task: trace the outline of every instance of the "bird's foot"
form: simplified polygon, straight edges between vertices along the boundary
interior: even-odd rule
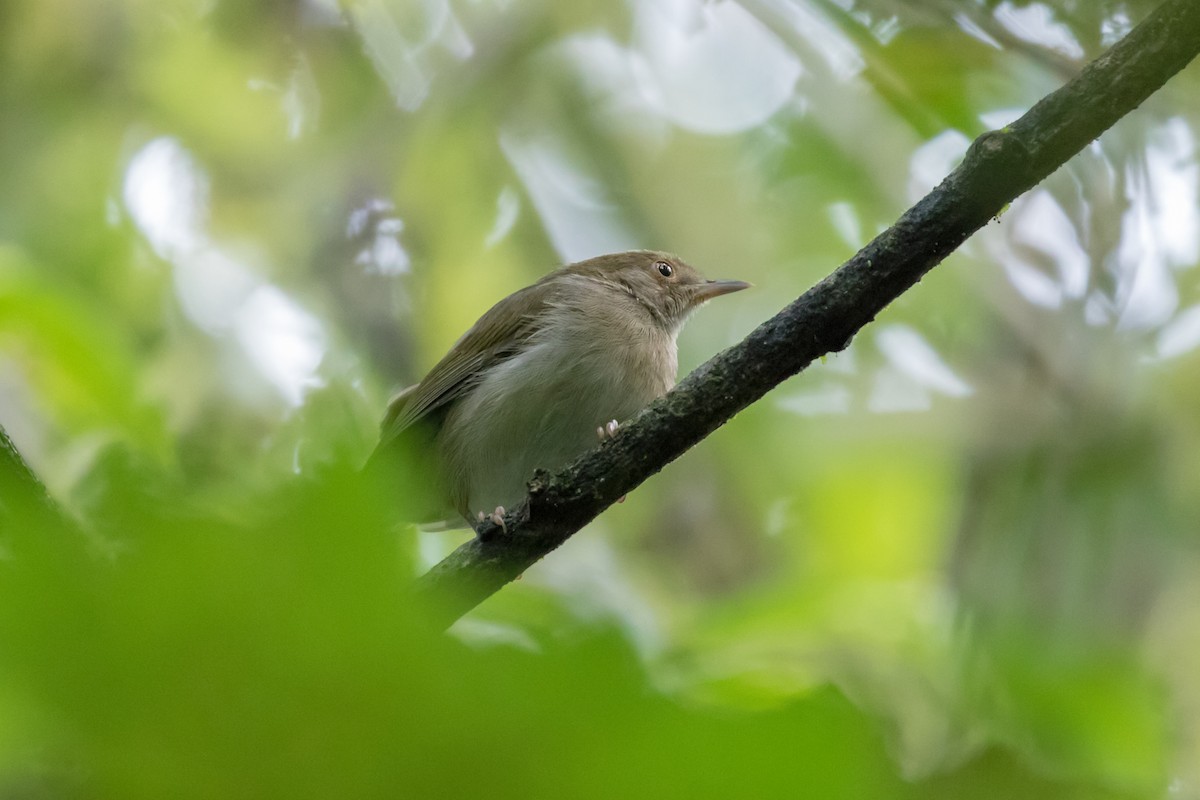
[[[602,426],[599,426],[596,431],[598,440],[602,443],[615,438],[620,426],[617,420],[613,419]],[[621,503],[625,502],[626,496],[622,495],[616,502]]]
[[[619,423],[614,419],[596,428],[597,438],[602,443],[614,438],[619,429]]]
[[[502,506],[497,506],[491,514],[486,514],[482,511],[477,513],[477,523],[482,523],[487,519],[497,526],[507,534],[507,528],[504,519],[507,510]]]

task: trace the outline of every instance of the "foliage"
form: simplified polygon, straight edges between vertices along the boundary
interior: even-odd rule
[[[408,581],[461,539],[395,526],[395,499],[370,496],[354,480],[390,391],[418,377],[486,306],[562,261],[633,246],[674,249],[711,276],[752,280],[759,288],[700,311],[681,337],[684,370],[731,342],[834,267],[945,173],[976,134],[1010,120],[1149,11],[1150,3],[689,2],[592,3],[310,0],[283,2],[16,0],[0,12],[0,421],[81,530],[63,530],[10,506],[0,524],[0,789],[9,794],[104,796],[475,796],[1152,797],[1200,793],[1195,521],[1200,513],[1198,182],[1194,67],[1001,217],[851,345],[736,419],[456,627],[452,639],[429,634],[407,600]]]

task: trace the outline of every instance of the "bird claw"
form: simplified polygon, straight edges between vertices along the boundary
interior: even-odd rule
[[[482,511],[477,512],[476,516],[477,526],[482,525],[488,520],[507,534],[507,528],[504,518],[506,511],[503,506],[497,506],[494,511],[489,514]],[[479,532],[477,527],[477,536],[479,536]]]
[[[617,420],[614,419],[597,428],[597,437],[601,443],[614,439],[619,429],[620,425]],[[622,495],[616,502],[621,503],[625,502],[626,496]]]
[[[597,438],[601,443],[613,439],[618,431],[619,427],[619,423],[614,419],[596,428]]]

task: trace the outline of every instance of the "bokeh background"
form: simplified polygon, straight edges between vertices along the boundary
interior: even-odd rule
[[[746,411],[439,638],[424,631],[405,598],[409,581],[470,534],[418,532],[395,524],[387,502],[364,494],[351,475],[370,450],[389,393],[418,379],[485,308],[560,263],[635,246],[676,251],[711,277],[751,280],[757,287],[702,309],[680,337],[683,371],[737,340],[840,263],[942,178],[980,132],[1009,123],[1153,10],[1148,0],[639,0],[565,3],[537,0],[6,0],[0,7],[0,422],[81,532],[50,531],[10,509],[0,532],[0,795],[7,797],[745,797],[1200,798],[1200,212],[1200,70],[1193,66],[980,233],[852,342]]]

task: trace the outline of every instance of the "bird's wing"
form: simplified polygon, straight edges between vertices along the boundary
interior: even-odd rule
[[[421,382],[404,390],[393,398],[381,426],[381,448],[386,445],[415,423],[460,397],[472,388],[482,372],[520,352],[527,344],[535,329],[533,322],[541,313],[550,299],[551,290],[543,281],[519,291],[499,302],[483,315],[456,343],[442,360],[436,364]]]

